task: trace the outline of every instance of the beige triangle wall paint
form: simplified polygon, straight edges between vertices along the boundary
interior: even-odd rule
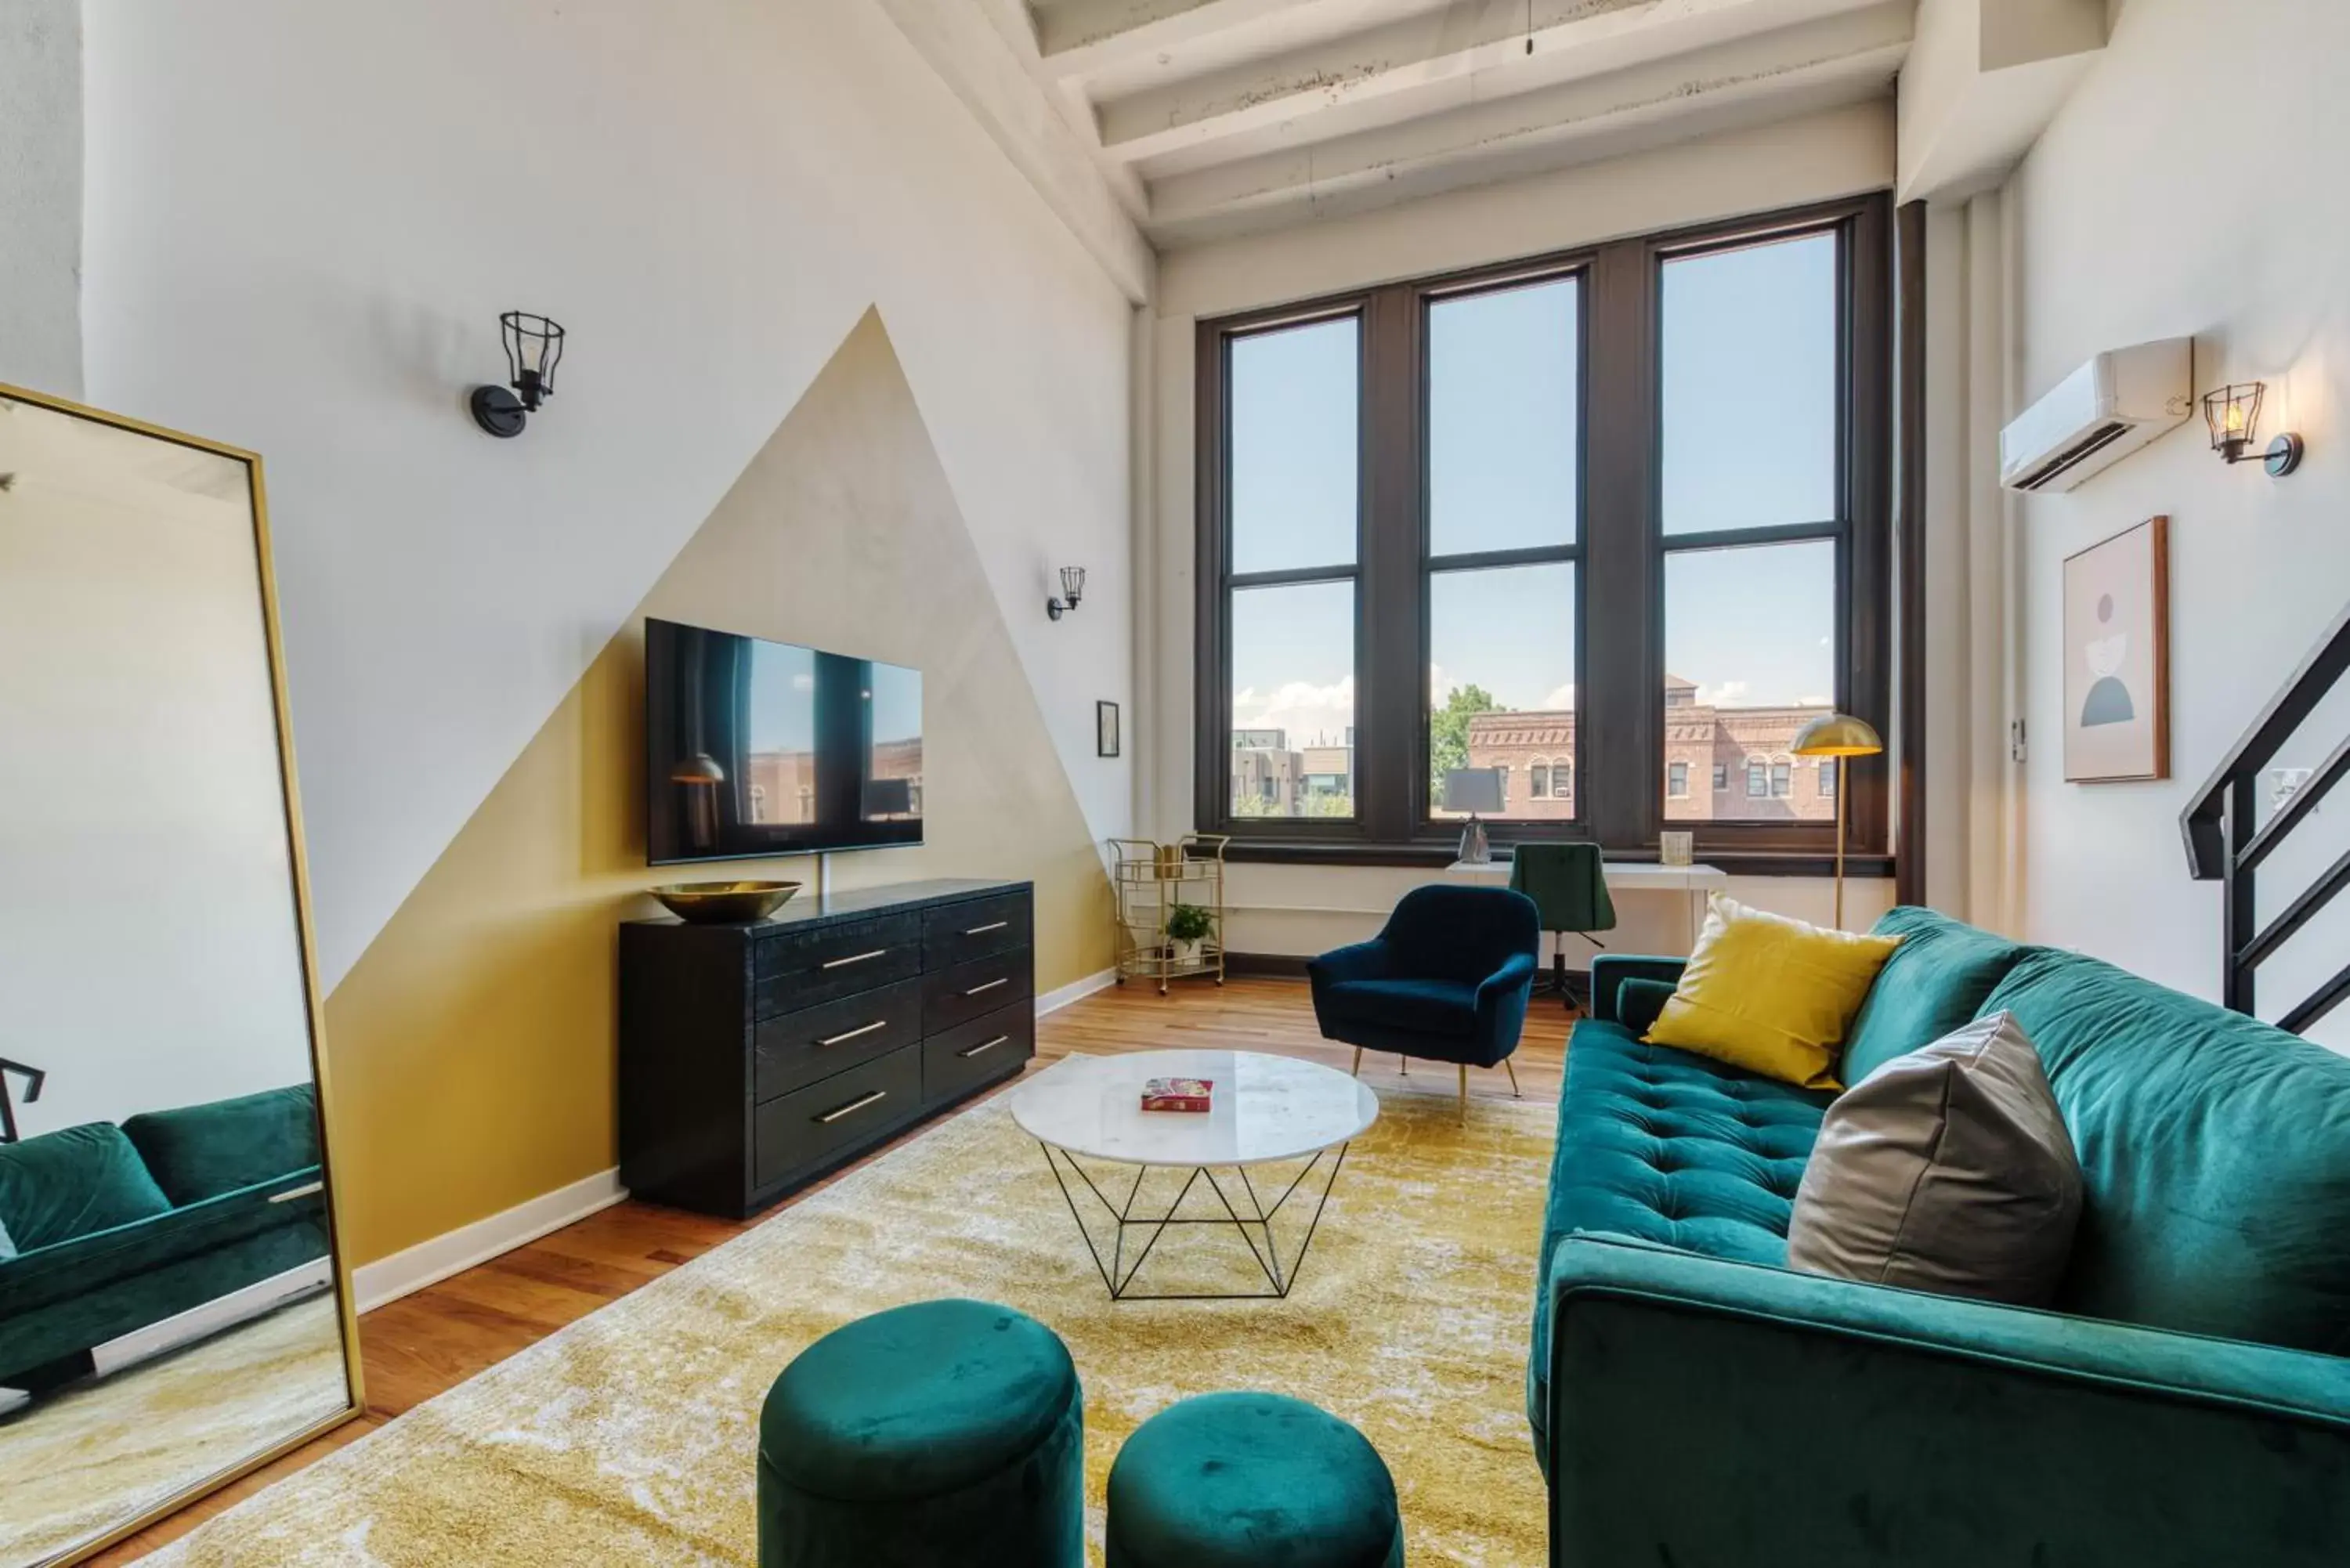
[[[835,887],[854,888],[934,876],[997,876],[1035,881],[1038,989],[1050,990],[1110,967],[1108,882],[983,573],[982,564],[878,312],[867,314],[805,396],[330,997],[326,1009],[336,1162],[349,1262],[365,1264],[613,1167],[618,920],[659,910],[641,889],[671,877],[644,865],[640,741],[642,619],[650,615],[915,665],[925,677],[926,846],[836,857]],[[723,873],[814,878],[813,860],[731,864]]]

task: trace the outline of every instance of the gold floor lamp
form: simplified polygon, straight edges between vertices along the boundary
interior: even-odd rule
[[[1811,722],[1799,732],[1791,749],[1793,754],[1810,757],[1834,757],[1836,768],[1836,809],[1835,901],[1834,926],[1840,930],[1844,924],[1844,889],[1846,809],[1846,759],[1881,753],[1884,749],[1881,738],[1872,726],[1861,719],[1840,713],[1831,713]]]

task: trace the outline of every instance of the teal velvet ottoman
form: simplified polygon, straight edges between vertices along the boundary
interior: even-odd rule
[[[1048,1329],[1013,1309],[966,1299],[900,1306],[847,1324],[811,1345],[775,1379],[762,1411],[757,1471],[760,1568],[1081,1568],[1084,1560],[1082,1404],[1076,1372],[1065,1346]]]
[[[1224,1393],[1182,1400],[1143,1423],[1121,1448],[1107,1482],[1107,1568],[1403,1568],[1405,1548],[1395,1489],[1388,1469],[1369,1442],[1349,1425],[1303,1401],[1267,1393]]]

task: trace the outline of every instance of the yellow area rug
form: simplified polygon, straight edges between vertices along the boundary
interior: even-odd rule
[[[400,1568],[754,1563],[754,1466],[759,1405],[775,1375],[805,1345],[854,1317],[912,1300],[964,1295],[1008,1303],[1043,1321],[1068,1343],[1084,1384],[1090,1540],[1097,1564],[1106,1476],[1120,1444],[1142,1420],[1180,1397],[1230,1387],[1276,1390],[1315,1402],[1362,1428],[1396,1474],[1412,1563],[1532,1568],[1544,1562],[1544,1497],[1522,1407],[1528,1318],[1554,1114],[1549,1106],[1477,1098],[1464,1128],[1450,1096],[1386,1091],[1379,1123],[1352,1147],[1292,1295],[1285,1301],[1112,1303],[1038,1146],[1017,1130],[1001,1096],[936,1127],[874,1164],[248,1501],[148,1561],[161,1568],[308,1564]],[[1252,1265],[1230,1230],[1172,1227],[1143,1277],[1162,1290],[1245,1284]]]

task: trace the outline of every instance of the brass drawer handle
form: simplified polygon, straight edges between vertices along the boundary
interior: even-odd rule
[[[817,1116],[813,1119],[820,1125],[829,1125],[887,1097],[887,1090],[877,1090],[857,1100],[830,1112]]]
[[[322,1193],[325,1189],[324,1181],[317,1181],[272,1195],[267,1200],[273,1204],[288,1202]]]
[[[1000,920],[967,929],[962,934],[966,937],[972,937],[1005,929],[1011,924],[1008,920]]]
[[[889,950],[886,948],[864,952],[827,961],[822,964],[821,968],[827,971],[868,961],[884,955]]]
[[[1009,1042],[1009,1035],[1000,1035],[975,1046],[959,1053],[960,1057],[966,1059],[972,1058]]]
[[[815,1044],[819,1047],[831,1047],[883,1029],[888,1025],[888,1019],[875,1021],[858,1028],[829,1037],[818,1039]]]
[[[966,997],[975,996],[1009,983],[1009,977],[1000,977],[972,988],[962,993]]]

